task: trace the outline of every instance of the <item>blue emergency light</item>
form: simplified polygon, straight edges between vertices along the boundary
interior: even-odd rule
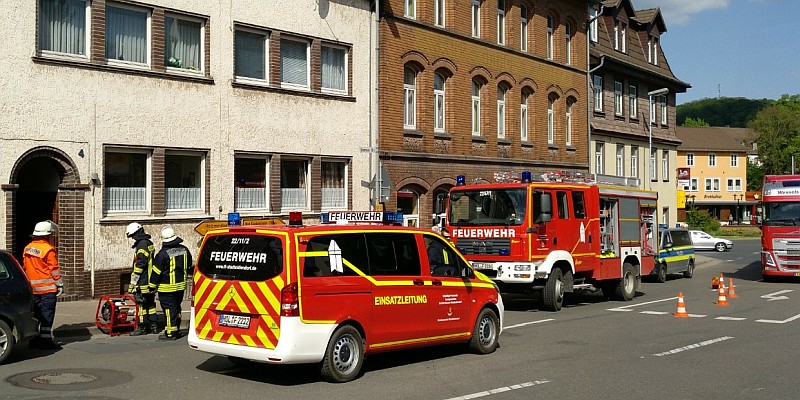
[[[524,183],[531,183],[532,179],[532,175],[530,171],[523,171],[521,175],[521,181]]]
[[[240,214],[237,212],[230,212],[232,213],[228,213],[228,225],[231,226],[237,226],[241,225],[241,221]]]
[[[463,175],[458,175],[456,178],[456,186],[465,186],[466,182],[466,177]]]
[[[384,212],[384,222],[386,223],[397,224],[402,225],[403,221],[404,218],[402,213],[400,212]]]

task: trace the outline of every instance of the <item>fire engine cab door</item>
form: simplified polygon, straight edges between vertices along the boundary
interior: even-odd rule
[[[429,336],[434,340],[452,340],[453,338],[464,337],[469,334],[473,323],[470,319],[471,292],[469,284],[472,280],[466,276],[469,268],[464,260],[446,243],[434,235],[423,235],[423,241],[426,249],[427,259],[427,268],[430,272],[430,285],[427,296],[430,313],[428,321]]]
[[[563,249],[567,250],[572,254],[575,264],[576,271],[593,269],[595,253],[592,250],[593,246],[593,242],[599,240],[599,237],[594,237],[593,233],[597,227],[589,224],[597,224],[599,221],[591,221],[588,217],[586,198],[586,191],[582,189],[574,188],[565,192],[559,191],[556,196],[556,203],[559,210],[563,207],[562,202],[568,203],[567,217],[563,220],[564,232],[566,232],[569,240],[562,245]],[[559,235],[562,231],[559,227]]]

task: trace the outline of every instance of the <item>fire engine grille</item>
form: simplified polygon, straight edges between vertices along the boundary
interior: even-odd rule
[[[501,255],[501,250],[505,250],[503,255],[510,255],[510,239],[506,238],[493,238],[491,239],[460,239],[458,242],[458,248],[461,253],[467,255]]]

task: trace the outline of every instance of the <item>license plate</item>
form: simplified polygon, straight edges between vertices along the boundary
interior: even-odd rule
[[[473,262],[472,264],[473,268],[478,269],[492,269],[492,264],[490,263],[477,262]]]
[[[795,276],[800,276],[800,272],[795,272]]]
[[[221,314],[219,318],[219,325],[226,326],[236,327],[241,328],[249,328],[250,322],[250,316],[245,316],[225,314]]]

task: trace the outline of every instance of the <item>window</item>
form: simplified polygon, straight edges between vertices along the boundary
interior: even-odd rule
[[[268,159],[262,158],[236,157],[234,163],[234,190],[235,210],[260,209],[266,209],[268,205],[268,187],[267,183],[268,169]]]
[[[595,173],[600,174],[604,173],[604,142],[596,142],[595,153]]]
[[[391,275],[417,276],[421,275],[421,265],[415,235],[407,233],[390,233],[371,233],[366,235],[368,255],[370,261],[369,272],[370,276]]]
[[[623,116],[623,86],[622,82],[616,81],[614,83],[615,92],[614,93],[614,99],[615,101],[614,106],[615,116]]]
[[[472,0],[471,5],[471,31],[473,37],[480,37],[480,4],[481,0]]]
[[[446,26],[445,25],[445,0],[435,0],[435,25],[442,27]]]
[[[659,59],[658,52],[659,52],[658,47],[658,39],[653,37],[652,42],[652,64],[654,65],[658,65],[658,57]]]
[[[567,192],[560,191],[556,192],[557,208],[557,219],[565,219],[569,218],[568,199]]]
[[[668,125],[668,108],[667,97],[666,95],[662,95],[661,97],[660,95],[661,119],[661,125]]]
[[[367,274],[369,270],[369,265],[368,252],[364,233],[338,233],[340,234],[314,236],[308,240],[308,244],[306,248],[306,252],[326,252],[333,241],[341,250],[342,259],[346,260]],[[303,277],[355,276],[358,274],[352,269],[346,267],[339,271],[334,267],[333,269],[330,261],[331,257],[305,257],[303,264]]]
[[[566,145],[572,145],[572,109],[575,102],[568,100],[566,106],[566,113],[565,118],[566,128],[565,132],[566,140]]]
[[[481,122],[480,113],[481,109],[480,102],[480,97],[482,85],[480,83],[473,79],[472,84],[472,94],[471,98],[472,110],[472,134],[475,136],[481,136]]]
[[[594,110],[599,112],[603,112],[602,89],[603,91],[602,82],[602,76],[594,75],[593,78]]]
[[[685,186],[683,187],[685,191],[690,191],[694,192],[698,191],[698,178],[690,178],[690,184],[689,186]]]
[[[627,24],[625,23],[620,23],[620,48],[619,48],[621,52],[626,53],[626,42]]]
[[[280,180],[281,194],[281,207],[284,209],[304,209],[308,207],[307,196],[308,198],[308,188],[306,183],[308,180],[308,161],[304,160],[281,160],[281,176]]]
[[[663,150],[662,151],[662,180],[664,181],[668,181],[669,179],[669,151],[665,149]]]
[[[574,218],[578,219],[582,219],[586,218],[585,204],[584,195],[584,191],[574,190],[572,192],[572,198]]]
[[[629,85],[629,116],[633,119],[637,118],[638,110],[638,91],[637,86],[633,85]]]
[[[199,20],[167,15],[165,18],[165,30],[164,34],[165,40],[164,62],[166,67],[195,71],[204,71],[204,23]]]
[[[555,100],[552,96],[548,100],[547,120],[548,122],[548,134],[547,138],[548,140],[548,144],[554,144],[554,106]]]
[[[506,7],[505,4],[505,0],[497,0],[497,40],[498,44],[505,44],[505,11]]]
[[[439,73],[434,73],[434,130],[438,132],[445,132],[445,78]]]
[[[547,58],[551,60],[553,59],[553,46],[555,23],[554,18],[548,14],[547,19],[547,27],[546,44]]]
[[[716,162],[716,154],[714,153],[710,153],[708,156],[708,166],[711,167],[715,167],[717,163]]]
[[[656,148],[652,148],[650,153],[649,172],[651,181],[653,181],[657,180],[656,160],[657,150]]]
[[[347,176],[346,162],[326,161],[321,162],[321,193],[322,201],[321,205],[322,209],[345,209],[347,206],[346,188]]]
[[[412,18],[413,20],[416,16],[416,0],[404,0],[405,6],[404,13],[405,17]]]
[[[505,138],[506,134],[505,133],[505,103],[506,89],[501,86],[497,86],[497,132],[498,138]]]
[[[103,201],[104,209],[107,213],[122,212],[137,212],[144,213],[149,209],[150,169],[150,152],[138,152],[123,150],[106,151],[104,163],[104,184]]]
[[[565,64],[570,65],[571,63],[571,49],[572,29],[571,25],[568,21],[565,25]]]
[[[631,149],[631,153],[630,176],[636,178],[640,177],[639,176],[638,171],[638,158],[639,148],[636,146],[632,146]]]
[[[620,39],[619,41],[620,31],[619,33],[620,26],[618,21],[615,21],[613,28],[614,37],[614,41],[613,46],[614,50],[619,50],[620,48]]]
[[[730,157],[730,166],[733,167],[738,167],[738,154],[731,154]]]
[[[268,36],[264,33],[259,33],[242,30],[237,29],[234,34],[235,74],[237,80],[242,78],[259,80],[266,83],[268,76],[268,60],[267,56],[268,52]]]
[[[309,90],[310,73],[309,62],[309,42],[291,38],[281,38],[280,42],[280,51],[281,83],[283,87]]]
[[[347,69],[347,58],[348,52],[346,48],[335,46],[321,45],[321,91],[328,92],[347,94],[347,78],[348,74]]]
[[[687,153],[686,156],[686,162],[687,166],[692,167],[695,165],[695,155],[692,153]]]
[[[528,105],[529,95],[523,93],[521,107],[521,112],[520,119],[521,123],[520,130],[521,141],[525,142],[528,141]]]
[[[86,0],[41,0],[39,11],[39,50],[45,53],[56,53],[62,55],[77,56],[88,59],[90,29],[87,21],[91,21],[90,12],[90,2]]]
[[[106,59],[121,63],[132,64],[148,65],[150,58],[150,12],[142,9],[125,6],[116,6],[106,3],[105,39]]]
[[[415,129],[416,103],[416,71],[408,66],[404,70],[404,128],[409,129]]]
[[[591,41],[596,42],[598,41],[598,23],[597,18],[599,17],[599,13],[597,9],[592,6],[589,11],[590,18],[589,35]]]
[[[652,47],[653,43],[653,39],[652,35],[648,35],[647,51],[648,51],[647,55],[647,59],[649,63],[653,64],[653,49]]]
[[[165,184],[166,211],[199,210],[203,209],[204,158],[203,155],[190,153],[167,153],[165,156],[164,174]]]
[[[528,52],[528,9],[523,3],[520,7],[520,17],[521,47],[521,51]]]
[[[616,176],[624,176],[624,145],[620,144],[617,144],[616,149]]]
[[[648,123],[651,124],[655,124],[656,113],[655,104],[656,98],[653,96],[649,96],[649,119]]]
[[[706,178],[705,181],[705,191],[709,191],[716,192],[720,191],[720,179],[718,178]]]
[[[729,192],[741,192],[742,190],[742,180],[739,178],[728,178],[727,181],[727,185],[726,190]]]

